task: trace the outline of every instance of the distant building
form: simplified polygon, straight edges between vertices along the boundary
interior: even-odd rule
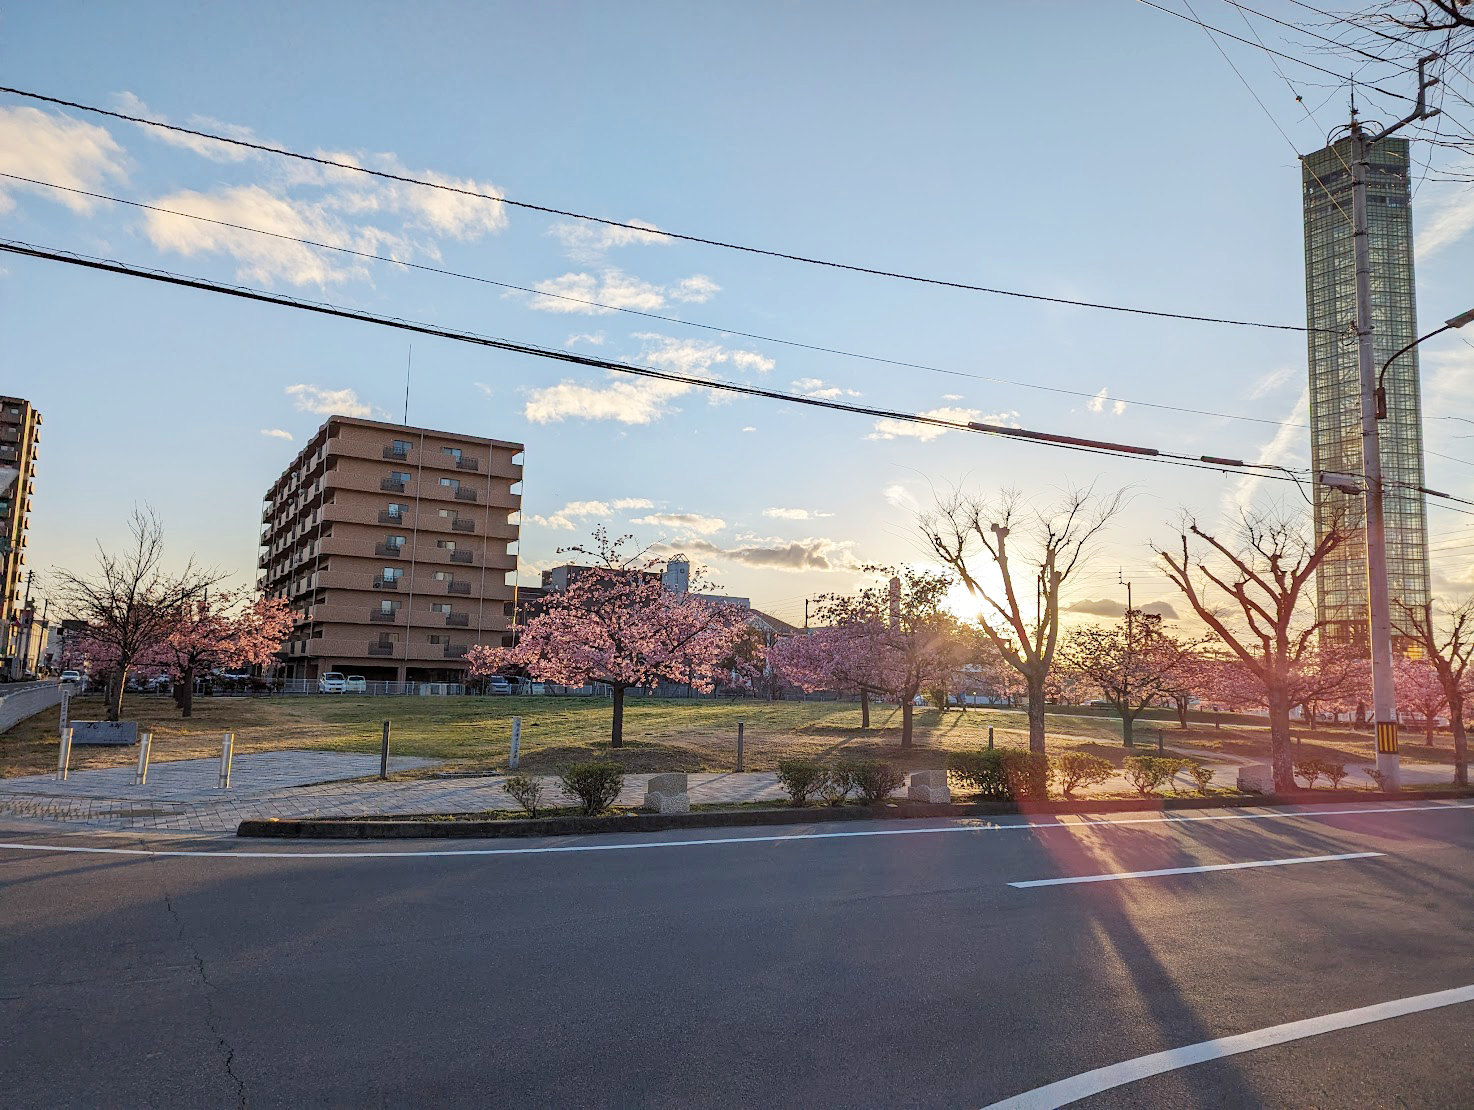
[[[1359,475],[1363,472],[1361,436],[1361,389],[1355,329],[1355,267],[1350,162],[1353,146],[1349,137],[1305,157],[1302,163],[1308,333],[1312,470]],[[1401,356],[1386,375],[1387,417],[1380,425],[1390,595],[1395,619],[1399,603],[1420,609],[1430,598],[1425,502],[1417,488],[1425,485],[1418,362],[1416,349]],[[1368,200],[1375,355],[1378,368],[1401,348],[1417,338],[1410,197],[1408,141],[1393,137],[1371,147]],[[1316,540],[1325,535],[1333,512],[1349,513],[1353,536],[1322,564],[1317,574],[1318,611],[1329,642],[1366,646],[1368,611],[1367,559],[1364,500],[1316,482],[1314,490]]]
[[[673,593],[688,594],[690,581],[690,562],[684,555],[678,555],[668,561],[663,572],[645,571],[638,572],[653,579],[658,577],[665,589]],[[565,590],[582,575],[595,568],[574,564],[563,564],[542,572],[540,597]],[[750,599],[716,594],[693,594],[692,596],[702,600],[736,605],[741,608],[750,608]]]
[[[335,415],[329,418],[266,493],[259,565],[265,594],[290,600],[298,621],[282,655],[289,679],[312,679],[333,670],[374,681],[457,682],[465,677],[464,653],[473,644],[510,645],[519,529],[511,517],[520,511],[521,444]]]
[[[16,673],[21,669],[34,669],[36,656],[40,655],[42,638],[34,612],[25,610],[24,565],[42,419],[40,413],[24,399],[0,396],[0,664]]]

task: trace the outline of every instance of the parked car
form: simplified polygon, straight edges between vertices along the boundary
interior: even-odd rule
[[[485,681],[485,690],[488,695],[512,695],[516,690],[516,686],[512,681],[503,676],[490,676]]]
[[[325,693],[345,693],[347,688],[347,680],[341,672],[325,672],[318,680],[319,691]]]
[[[364,676],[348,676],[345,681],[345,692],[354,693],[366,693],[367,683]]]
[[[83,677],[79,671],[69,669],[62,672],[59,679],[60,683],[76,683],[80,684],[84,681]]]

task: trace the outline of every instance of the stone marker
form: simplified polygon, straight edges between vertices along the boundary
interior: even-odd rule
[[[946,770],[926,770],[914,772],[910,775],[907,796],[908,800],[945,804],[951,802],[951,795],[948,783],[948,774]]]
[[[686,813],[690,811],[687,776],[684,772],[652,775],[647,784],[647,791],[643,807],[646,811],[663,814],[676,813]]]
[[[1272,794],[1274,790],[1272,764],[1253,764],[1241,766],[1238,770],[1237,787],[1240,791],[1248,791],[1267,794]]]
[[[136,721],[111,722],[107,721],[71,721],[74,746],[130,746],[138,743],[138,726]]]

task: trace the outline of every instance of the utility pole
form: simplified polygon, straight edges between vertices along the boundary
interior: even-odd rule
[[[1426,107],[1426,91],[1438,81],[1425,76],[1425,67],[1438,56],[1433,54],[1418,61],[1419,88],[1413,113],[1373,136],[1364,131],[1353,107],[1350,131],[1353,155],[1351,164],[1355,259],[1356,326],[1361,397],[1363,472],[1366,483],[1366,527],[1369,607],[1368,624],[1372,668],[1377,767],[1385,789],[1400,790],[1400,762],[1394,676],[1380,444],[1377,417],[1378,370],[1374,347],[1368,210],[1369,160],[1372,147],[1409,123],[1438,113]]]

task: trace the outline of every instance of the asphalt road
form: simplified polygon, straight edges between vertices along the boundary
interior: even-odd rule
[[[979,1107],[1120,1061],[1314,1017],[1474,984],[1474,808],[1427,807],[1323,816],[1225,811],[1024,828],[964,829],[957,823],[866,825],[803,840],[786,828],[550,841],[289,844],[0,831],[4,843],[200,852],[179,856],[0,850],[0,1099],[3,1107],[590,1106]],[[1169,1071],[1086,1098],[1088,1107],[1463,1107],[1474,1103],[1474,1002],[1462,1002]],[[1052,886],[1013,888],[1011,882],[1356,853],[1374,857]]]

